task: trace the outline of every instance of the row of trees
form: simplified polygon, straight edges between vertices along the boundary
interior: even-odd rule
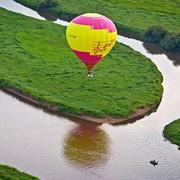
[[[160,46],[164,49],[178,53],[180,53],[180,32],[176,32],[172,33],[169,32],[163,28],[159,26],[152,26],[148,28],[144,34],[144,40],[147,41],[154,42],[160,44]]]

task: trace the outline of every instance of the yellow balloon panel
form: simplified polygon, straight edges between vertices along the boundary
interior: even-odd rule
[[[71,22],[67,28],[66,34],[67,38],[67,40],[71,48],[71,49],[82,52],[89,52],[91,56],[92,55],[100,55],[103,57],[107,55],[114,45],[116,41],[117,33],[116,31],[112,32],[110,32],[106,29],[96,29],[94,30],[92,26],[75,24],[76,23]]]

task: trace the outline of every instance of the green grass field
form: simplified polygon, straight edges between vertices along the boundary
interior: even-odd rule
[[[138,37],[143,37],[144,32],[149,26],[156,25],[160,26],[164,28],[170,32],[175,32],[179,31],[180,19],[180,0],[151,0],[153,1],[141,0],[138,1],[134,0],[86,0],[87,1],[81,0],[50,0],[58,3],[58,5],[54,7],[47,9],[48,11],[53,12],[60,15],[65,14],[63,15],[68,15],[74,17],[81,14],[89,12],[94,12],[102,14],[110,18],[115,23],[119,30],[123,30],[126,32],[131,32]],[[15,0],[21,3],[32,8],[32,9],[36,9],[43,0]]]
[[[6,165],[1,165],[0,163],[0,180],[38,180],[38,178],[27,174],[19,171],[16,169],[12,167],[10,167]]]
[[[87,78],[87,71],[84,65],[72,52],[67,43],[65,35],[66,28],[48,21],[42,21],[0,9],[0,30],[1,34],[0,39],[0,87],[13,87],[21,92],[27,93],[35,97],[40,103],[55,104],[59,106],[59,111],[64,112],[81,115],[87,115],[97,117],[102,117],[109,116],[117,118],[125,117],[134,112],[139,108],[154,104],[160,101],[163,89],[162,84],[162,76],[155,65],[148,59],[139,53],[121,44],[117,43],[108,56],[104,58],[101,62],[97,64],[93,70],[94,78]]]
[[[180,146],[180,119],[178,119],[172,122],[166,126],[165,127],[163,132],[165,137],[169,140],[174,144],[176,144]]]

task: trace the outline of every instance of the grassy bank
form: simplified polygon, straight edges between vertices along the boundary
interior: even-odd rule
[[[38,178],[27,174],[23,172],[21,172],[16,169],[12,167],[10,167],[6,165],[1,165],[0,163],[0,180],[38,180]]]
[[[1,33],[0,40],[0,65],[0,87],[13,87],[19,91],[27,93],[36,98],[40,103],[53,104],[58,105],[58,111],[81,115],[87,115],[97,117],[102,117],[109,116],[117,118],[125,117],[134,112],[139,108],[154,104],[160,101],[163,89],[161,84],[162,80],[162,76],[154,64],[144,56],[121,44],[117,43],[109,55],[102,60],[93,70],[94,77],[89,79],[87,76],[87,70],[81,61],[73,54],[68,45],[66,40],[65,33],[66,28],[48,21],[42,21],[0,9],[0,29]]]
[[[170,32],[175,32],[179,31],[180,17],[180,1],[167,1],[161,0],[157,1],[155,0],[151,1],[143,0],[138,1],[130,0],[120,0],[122,1],[116,0],[87,0],[85,1],[79,0],[23,0],[15,0],[31,8],[36,10],[44,7],[46,11],[52,12],[61,16],[64,15],[70,16],[72,18],[78,15],[89,12],[96,12],[104,15],[110,18],[116,25],[120,31],[131,32],[136,36],[141,38],[148,27],[154,25],[158,25]]]
[[[180,119],[178,119],[172,122],[166,126],[165,127],[163,132],[165,137],[169,140],[174,144],[176,144],[180,146]]]

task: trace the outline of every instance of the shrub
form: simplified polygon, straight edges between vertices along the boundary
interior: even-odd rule
[[[55,6],[59,5],[58,0],[42,0],[37,7],[37,10],[44,10],[51,7],[55,7]]]
[[[167,50],[172,51],[179,53],[180,53],[180,32],[176,32],[178,33],[171,33],[166,35],[165,37],[160,43],[163,48]]]
[[[165,126],[164,130],[163,131],[164,136],[173,143],[179,145],[180,147],[180,119],[178,119]]]
[[[147,41],[159,43],[165,36],[167,33],[167,31],[163,28],[159,26],[153,26],[149,27],[145,32],[144,35],[144,39]]]

